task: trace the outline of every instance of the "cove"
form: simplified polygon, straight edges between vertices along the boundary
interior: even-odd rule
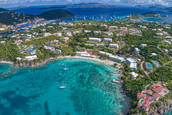
[[[45,66],[35,69],[18,69],[18,72],[12,73],[8,76],[0,79],[0,114],[5,115],[117,115],[122,113],[126,111],[129,104],[127,103],[126,95],[121,93],[119,84],[111,83],[112,79],[121,80],[116,74],[112,73],[119,70],[112,67],[98,62],[80,59],[60,59],[59,61],[51,63]],[[59,87],[63,85],[62,82],[66,83],[66,89],[59,89]],[[66,64],[67,70],[64,70]]]

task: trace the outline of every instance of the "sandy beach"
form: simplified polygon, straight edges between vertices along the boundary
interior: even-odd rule
[[[97,58],[93,58],[89,57],[91,58],[87,57],[75,56],[60,56],[56,59],[72,58],[81,59],[83,59],[95,61],[106,64],[113,66],[115,63],[115,62],[108,60],[104,60]]]
[[[14,64],[14,62],[8,61],[0,61],[0,64]]]

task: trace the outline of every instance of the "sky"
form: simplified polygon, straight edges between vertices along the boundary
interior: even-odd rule
[[[168,6],[172,6],[172,0],[0,0],[0,7],[4,7],[17,6],[24,5],[28,6],[33,5],[31,6],[38,5],[46,4],[48,5],[55,4],[59,5],[59,4],[63,5],[61,4],[77,3],[86,2],[84,3],[92,2],[96,2],[110,4],[116,5],[114,4],[121,5],[159,5]]]

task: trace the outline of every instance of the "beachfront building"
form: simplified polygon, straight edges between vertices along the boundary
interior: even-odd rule
[[[94,31],[94,34],[101,34],[101,31]]]
[[[104,42],[112,42],[112,38],[104,38],[104,40],[103,38]]]
[[[32,55],[34,56],[25,56],[25,59],[23,60],[31,61],[37,59],[37,55]]]
[[[141,47],[147,47],[147,44],[141,44]]]
[[[117,44],[109,44],[110,49],[111,48],[115,48],[118,49],[119,47],[119,45]]]
[[[59,25],[66,25],[66,23],[64,22],[59,22]]]
[[[101,38],[94,38],[90,37],[89,40],[90,41],[97,42],[101,42]]]
[[[136,70],[137,68],[137,64],[135,60],[131,58],[127,58],[126,61],[126,63],[129,67],[130,68],[133,70]]]
[[[76,55],[79,56],[86,57],[90,57],[92,55],[87,52],[76,52]]]
[[[171,42],[166,40],[163,42],[168,45],[171,45]]]
[[[84,33],[91,33],[91,30],[84,30]]]
[[[109,59],[113,61],[121,63],[120,62],[122,63],[123,62],[125,61],[125,58],[118,56],[113,55],[109,55]]]

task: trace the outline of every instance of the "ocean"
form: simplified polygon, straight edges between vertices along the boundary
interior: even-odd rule
[[[96,21],[106,21],[121,20],[125,20],[125,17],[131,14],[142,14],[152,12],[160,14],[164,14],[169,16],[169,18],[147,18],[143,19],[143,20],[159,22],[165,22],[172,23],[172,12],[163,11],[159,10],[156,10],[144,8],[129,7],[125,6],[116,6],[118,7],[110,8],[63,8],[77,15],[75,18],[68,18],[62,19],[62,21],[66,21],[70,22],[73,21],[86,20],[91,21],[89,20]],[[45,9],[46,7],[50,7],[48,6],[30,6],[32,7],[19,8],[11,9],[13,10],[20,13],[27,14],[36,14],[34,15],[40,14],[44,12],[53,9]]]
[[[3,115],[116,115],[124,112],[129,105],[127,101],[126,95],[121,93],[121,89],[119,84],[112,83],[112,79],[121,80],[116,74],[112,73],[119,70],[112,67],[98,62],[80,59],[60,59],[59,61],[51,63],[45,66],[35,69],[28,69],[30,68],[22,69],[18,69],[17,72],[11,73],[6,77],[0,79],[0,114]],[[66,89],[60,89],[60,87],[66,83]],[[67,70],[63,70],[66,66]]]

